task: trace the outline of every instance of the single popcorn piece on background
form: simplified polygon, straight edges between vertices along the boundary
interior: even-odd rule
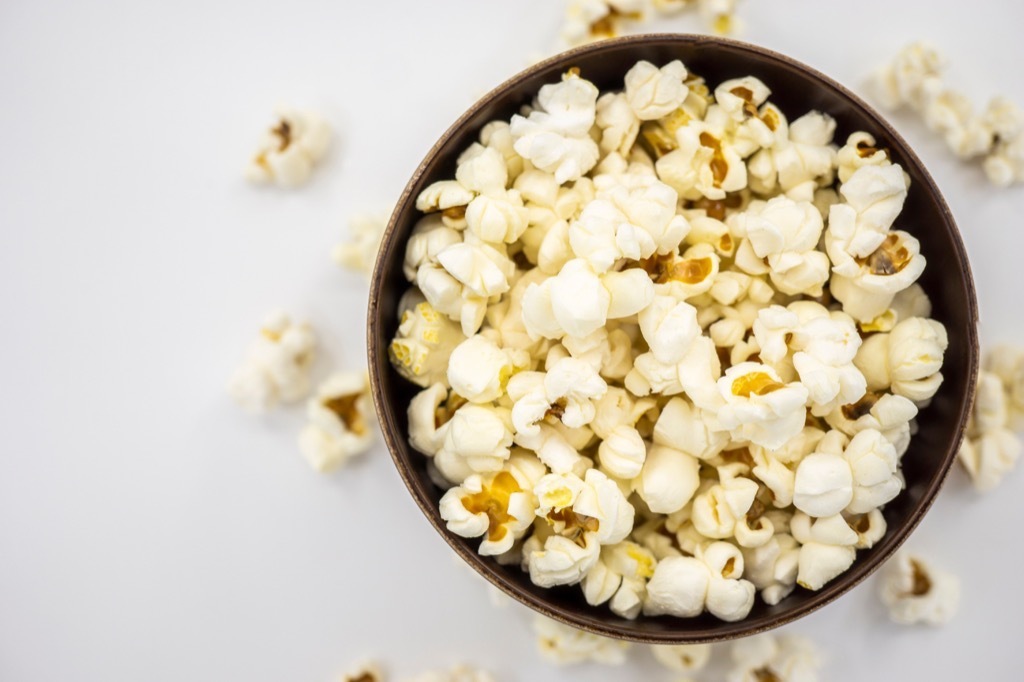
[[[353,666],[344,674],[339,678],[339,682],[384,682],[385,676],[379,664],[374,661],[363,661]]]
[[[903,551],[887,563],[882,572],[879,594],[893,621],[906,625],[921,623],[932,625],[941,625],[950,621],[957,611],[960,598],[960,582],[958,577],[935,567],[919,556]]]
[[[402,682],[495,682],[495,678],[485,670],[465,665],[458,665],[449,670],[429,671],[409,678],[405,678]]]
[[[822,658],[818,650],[811,641],[803,637],[792,635],[776,635],[765,633],[741,639],[732,644],[731,653],[733,664],[726,677],[727,682],[814,682],[819,679]]]
[[[665,667],[676,672],[696,672],[705,668],[712,654],[712,646],[708,644],[695,644],[693,645],[651,645],[651,650],[655,659]]]
[[[533,628],[537,638],[537,646],[542,657],[549,661],[558,665],[566,665],[585,662],[594,662],[609,665],[619,665],[624,664],[630,643],[588,633],[560,623],[538,614],[533,621]]]
[[[277,122],[262,137],[257,152],[246,168],[245,175],[247,180],[261,184],[272,182],[283,187],[296,187],[307,181],[314,165],[326,154],[331,138],[331,130],[326,121],[314,112],[282,107],[276,110]]]
[[[327,472],[337,468],[354,456],[365,452],[375,440],[375,416],[369,394],[368,378],[365,372],[340,372],[332,375],[319,386],[314,397],[307,402],[308,423],[299,435],[300,450],[311,466],[317,471]]]
[[[644,13],[647,4],[646,0],[568,0],[564,21],[561,31],[561,38],[568,48],[619,36],[622,32],[626,22],[636,22],[644,19]]]
[[[347,242],[336,245],[332,253],[334,261],[347,269],[369,273],[372,269],[375,262],[383,234],[393,209],[389,209],[376,214],[356,214],[349,221],[349,230],[353,239]]]
[[[266,412],[282,402],[289,403],[302,399],[310,391],[310,371],[315,358],[316,338],[311,326],[304,323],[294,323],[284,311],[275,311],[266,318],[260,330],[260,335],[251,348],[242,366],[236,371],[229,384],[229,392],[233,399],[245,409],[255,412]]]

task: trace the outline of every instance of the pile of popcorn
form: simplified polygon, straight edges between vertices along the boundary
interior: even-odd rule
[[[936,49],[920,41],[904,48],[892,61],[877,72],[872,79],[873,90],[882,105],[891,109],[907,106],[921,116],[928,127],[942,137],[950,150],[961,159],[981,158],[987,176],[993,184],[1003,187],[1024,181],[1024,110],[1003,97],[994,97],[982,112],[976,112],[970,99],[964,94],[946,86],[943,76],[947,61]]]
[[[644,21],[653,9],[660,15],[676,14],[688,10],[696,10],[716,34],[728,34],[736,29],[735,11],[737,0],[568,0],[563,24],[560,32],[562,47],[574,47],[622,35],[630,25]]]
[[[728,80],[713,89],[677,60],[660,67],[640,61],[626,74],[624,91],[601,93],[575,70],[540,89],[535,102],[509,121],[491,121],[459,159],[454,179],[432,183],[416,199],[423,213],[407,244],[403,271],[413,285],[399,304],[400,327],[388,350],[396,370],[423,389],[408,406],[411,445],[427,456],[435,482],[447,489],[439,508],[451,532],[480,540],[479,553],[521,565],[539,587],[579,584],[587,601],[627,618],[645,615],[695,616],[705,611],[730,622],[746,617],[757,593],[775,605],[798,585],[816,591],[852,565],[858,549],[871,547],[887,530],[880,508],[902,491],[900,458],[908,446],[917,415],[939,388],[946,335],[917,280],[926,265],[915,237],[894,227],[908,192],[908,176],[866,132],[855,132],[841,147],[833,142],[835,120],[815,110],[791,121],[769,101],[770,89],[753,76]]]

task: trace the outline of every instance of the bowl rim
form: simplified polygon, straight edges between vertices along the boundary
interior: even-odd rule
[[[371,274],[366,325],[369,379],[374,407],[385,443],[405,486],[428,521],[461,559],[506,595],[553,620],[601,636],[647,644],[711,643],[725,641],[769,631],[803,618],[851,591],[879,568],[903,545],[933,504],[950,473],[960,447],[974,400],[979,369],[978,308],[975,284],[959,228],[946,201],[924,163],[909,144],[877,110],[840,83],[805,63],[765,47],[725,37],[683,33],[645,33],[610,39],[566,50],[527,67],[488,91],[451,124],[424,156],[400,195],[383,234]],[[892,545],[866,562],[856,563],[841,575],[843,582],[834,582],[813,593],[808,599],[759,626],[743,627],[744,620],[731,623],[722,621],[713,634],[690,636],[684,631],[655,631],[643,634],[623,631],[598,620],[574,618],[574,612],[553,605],[519,587],[448,532],[432,500],[426,499],[418,492],[410,463],[400,455],[399,432],[384,404],[383,378],[375,361],[383,351],[376,334],[380,293],[383,283],[385,246],[395,239],[399,209],[414,199],[411,192],[431,167],[439,153],[460,130],[484,108],[510,90],[556,64],[570,62],[576,57],[632,45],[640,46],[653,42],[672,42],[695,46],[725,46],[748,53],[753,59],[779,62],[829,87],[867,114],[894,142],[904,156],[920,170],[926,192],[934,198],[948,229],[967,295],[969,325],[967,339],[968,384],[955,433],[941,463],[940,475],[933,479],[906,523],[894,530]]]

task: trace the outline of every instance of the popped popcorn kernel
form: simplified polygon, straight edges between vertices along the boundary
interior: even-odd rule
[[[306,182],[314,166],[324,155],[329,147],[331,132],[328,123],[314,112],[281,107],[276,110],[277,123],[264,133],[256,152],[245,171],[246,179],[256,184],[274,183],[283,187],[296,187]]]
[[[228,388],[231,397],[246,410],[262,413],[273,408],[280,402],[290,403],[301,399],[309,392],[311,367],[315,358],[316,338],[312,329],[308,324],[292,322],[289,316],[282,311],[275,311],[266,318],[256,341],[251,347],[244,363],[233,375]]]
[[[369,395],[368,379],[365,372],[341,372],[333,375],[323,382],[307,405],[307,417],[309,422],[300,434],[299,443],[303,455],[314,469],[321,472],[328,472],[340,466],[353,456],[366,451],[375,440],[373,425],[375,421],[374,413]]]
[[[587,633],[567,625],[561,624],[544,616],[536,615],[533,621],[533,628],[537,638],[537,647],[542,657],[557,665],[569,665],[589,661],[609,665],[622,665],[625,661],[629,643]]]
[[[921,623],[932,625],[943,625],[953,618],[958,608],[960,593],[960,581],[956,576],[935,567],[919,556],[904,551],[889,561],[883,571],[880,587],[880,597],[889,610],[890,616],[895,622],[906,625]]]

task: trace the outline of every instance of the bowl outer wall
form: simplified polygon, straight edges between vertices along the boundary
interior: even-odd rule
[[[775,628],[814,612],[861,582],[898,549],[932,504],[955,459],[972,404],[978,369],[977,301],[966,252],[950,210],[918,157],[887,122],[854,94],[812,68],[763,48],[717,37],[671,34],[650,34],[610,40],[561,53],[518,74],[485,95],[445,132],[416,170],[400,198],[383,237],[371,281],[367,323],[369,371],[374,402],[384,438],[400,475],[426,517],[452,548],[478,572],[512,598],[555,620],[601,635],[648,643],[694,643],[727,640]],[[758,600],[747,619],[727,624],[707,614],[691,619],[660,617],[629,620],[613,615],[606,606],[587,606],[578,585],[549,589],[536,587],[518,566],[503,566],[476,553],[477,540],[463,538],[448,531],[437,510],[441,492],[426,475],[426,459],[408,444],[406,407],[419,388],[405,381],[390,367],[386,348],[397,329],[396,312],[399,298],[410,285],[401,273],[405,242],[419,217],[414,198],[431,182],[454,177],[455,161],[489,120],[507,120],[532,99],[542,84],[558,81],[565,70],[575,66],[602,91],[621,89],[624,73],[641,58],[660,65],[676,58],[711,84],[750,74],[763,80],[773,92],[771,99],[791,120],[814,108],[827,113],[837,120],[836,140],[842,143],[855,130],[867,130],[911,176],[912,183],[904,209],[894,226],[917,236],[928,263],[920,282],[933,301],[933,316],[945,325],[950,339],[943,369],[945,380],[929,407],[918,416],[919,428],[901,462],[908,487],[883,510],[889,531],[871,550],[860,550],[853,566],[816,593],[800,588],[774,607]]]

